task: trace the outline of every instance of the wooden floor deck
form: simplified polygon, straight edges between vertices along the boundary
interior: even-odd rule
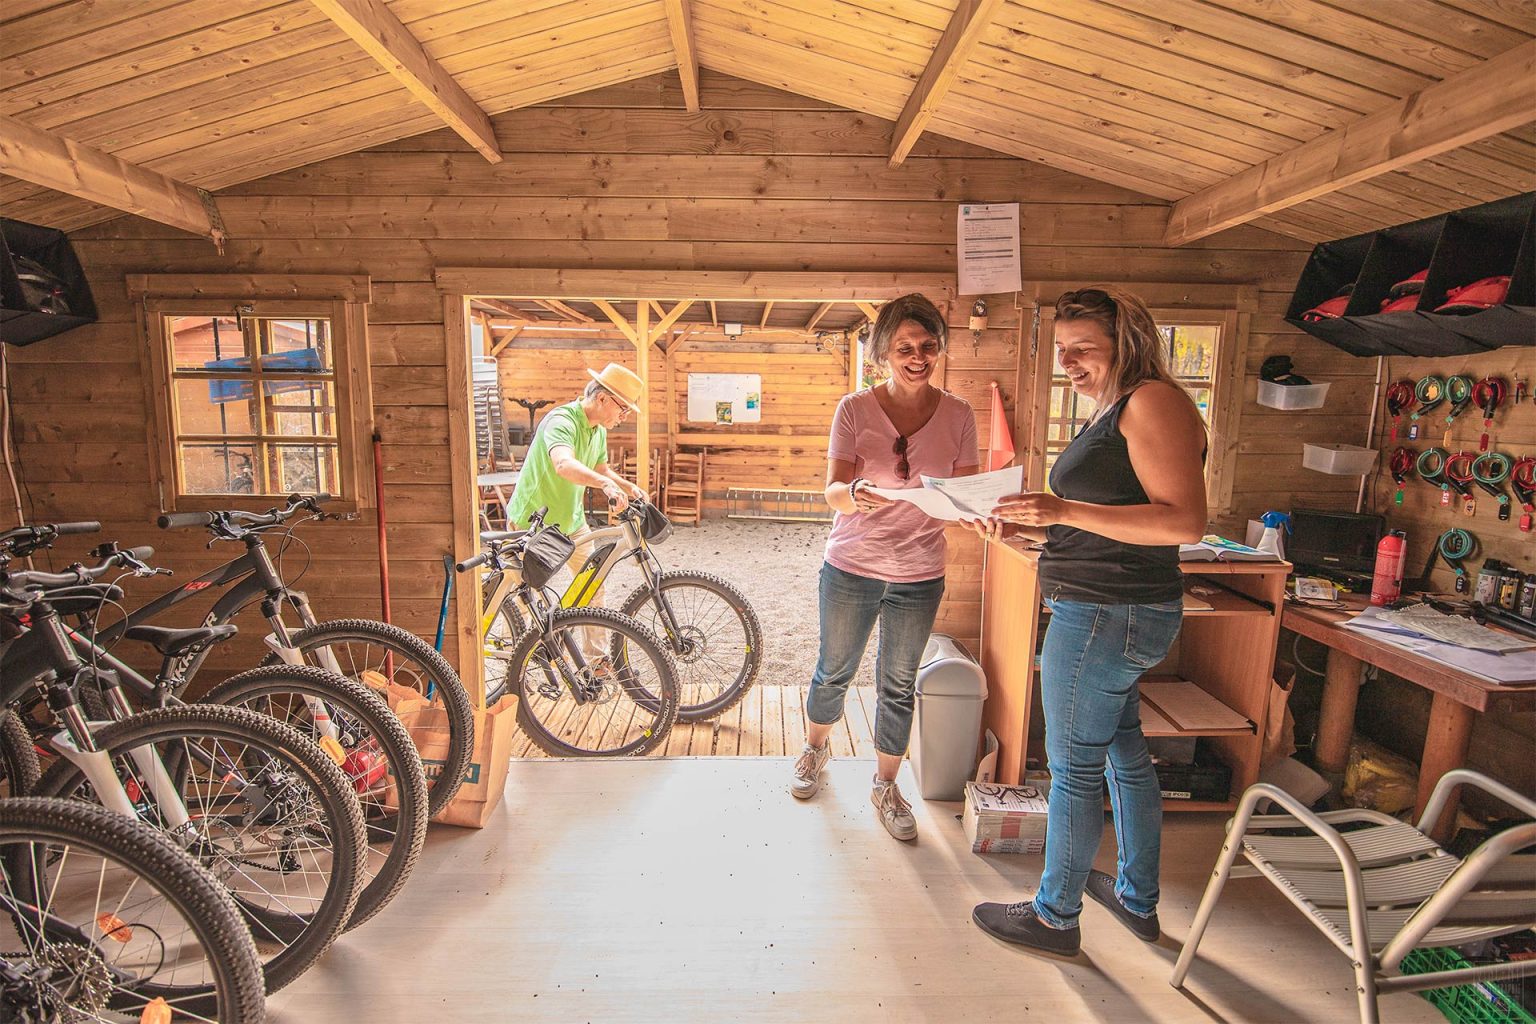
[[[717,720],[676,725],[653,756],[798,756],[806,737],[805,699],[808,686],[754,685],[743,702]],[[832,734],[832,750],[835,757],[874,757],[873,730],[876,696],[873,686],[856,686],[850,688],[844,717]],[[546,756],[520,731],[513,738],[512,757],[540,758]]]

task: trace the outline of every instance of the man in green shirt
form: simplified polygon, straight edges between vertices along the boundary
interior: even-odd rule
[[[568,564],[574,575],[588,557],[590,544],[581,543],[590,532],[583,513],[585,489],[600,488],[616,510],[623,511],[631,499],[645,496],[643,490],[614,471],[608,463],[607,431],[623,422],[637,408],[645,393],[644,383],[635,373],[613,362],[600,371],[587,370],[592,379],[579,399],[552,409],[541,421],[522,466],[508,510],[509,524],[525,529],[533,512],[547,507],[544,523],[558,527],[578,544]],[[601,591],[589,603],[601,604]]]

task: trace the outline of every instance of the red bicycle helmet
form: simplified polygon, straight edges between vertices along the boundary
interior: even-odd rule
[[[1448,291],[1447,302],[1434,311],[1438,313],[1471,313],[1504,303],[1507,297],[1511,278],[1507,276],[1495,276],[1481,279]]]

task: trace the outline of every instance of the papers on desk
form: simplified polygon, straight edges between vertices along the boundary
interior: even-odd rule
[[[1439,611],[1426,603],[1395,611],[1385,612],[1381,617],[1394,624],[1423,636],[1465,648],[1501,654],[1536,648],[1536,641],[1487,628],[1468,619]]]
[[[1461,647],[1424,636],[1392,621],[1383,609],[1370,607],[1342,625],[1383,642],[1435,660],[1455,669],[1498,683],[1536,682],[1536,651],[1526,650],[1501,654]]]
[[[1022,492],[1022,466],[1015,466],[965,477],[947,478],[921,477],[922,486],[909,488],[870,488],[873,492],[886,498],[910,502],[932,518],[951,521],[986,518],[1002,497]]]

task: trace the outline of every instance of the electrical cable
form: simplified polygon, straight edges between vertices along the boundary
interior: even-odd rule
[[[0,455],[3,459],[10,484],[14,503],[15,521],[19,526],[27,521],[22,505],[21,494],[13,464],[13,455],[11,425],[11,405],[8,372],[7,348],[4,343],[0,343]],[[25,560],[29,570],[34,567],[29,554]]]
[[[1466,593],[1468,588],[1467,575],[1463,562],[1475,553],[1477,544],[1475,537],[1467,531],[1459,528],[1453,528],[1441,534],[1436,544],[1436,551],[1456,573],[1455,589],[1457,593]]]
[[[1325,677],[1325,671],[1314,668],[1306,663],[1301,657],[1299,649],[1302,635],[1298,633],[1294,636],[1292,648],[1292,663],[1310,674],[1319,678]]]

